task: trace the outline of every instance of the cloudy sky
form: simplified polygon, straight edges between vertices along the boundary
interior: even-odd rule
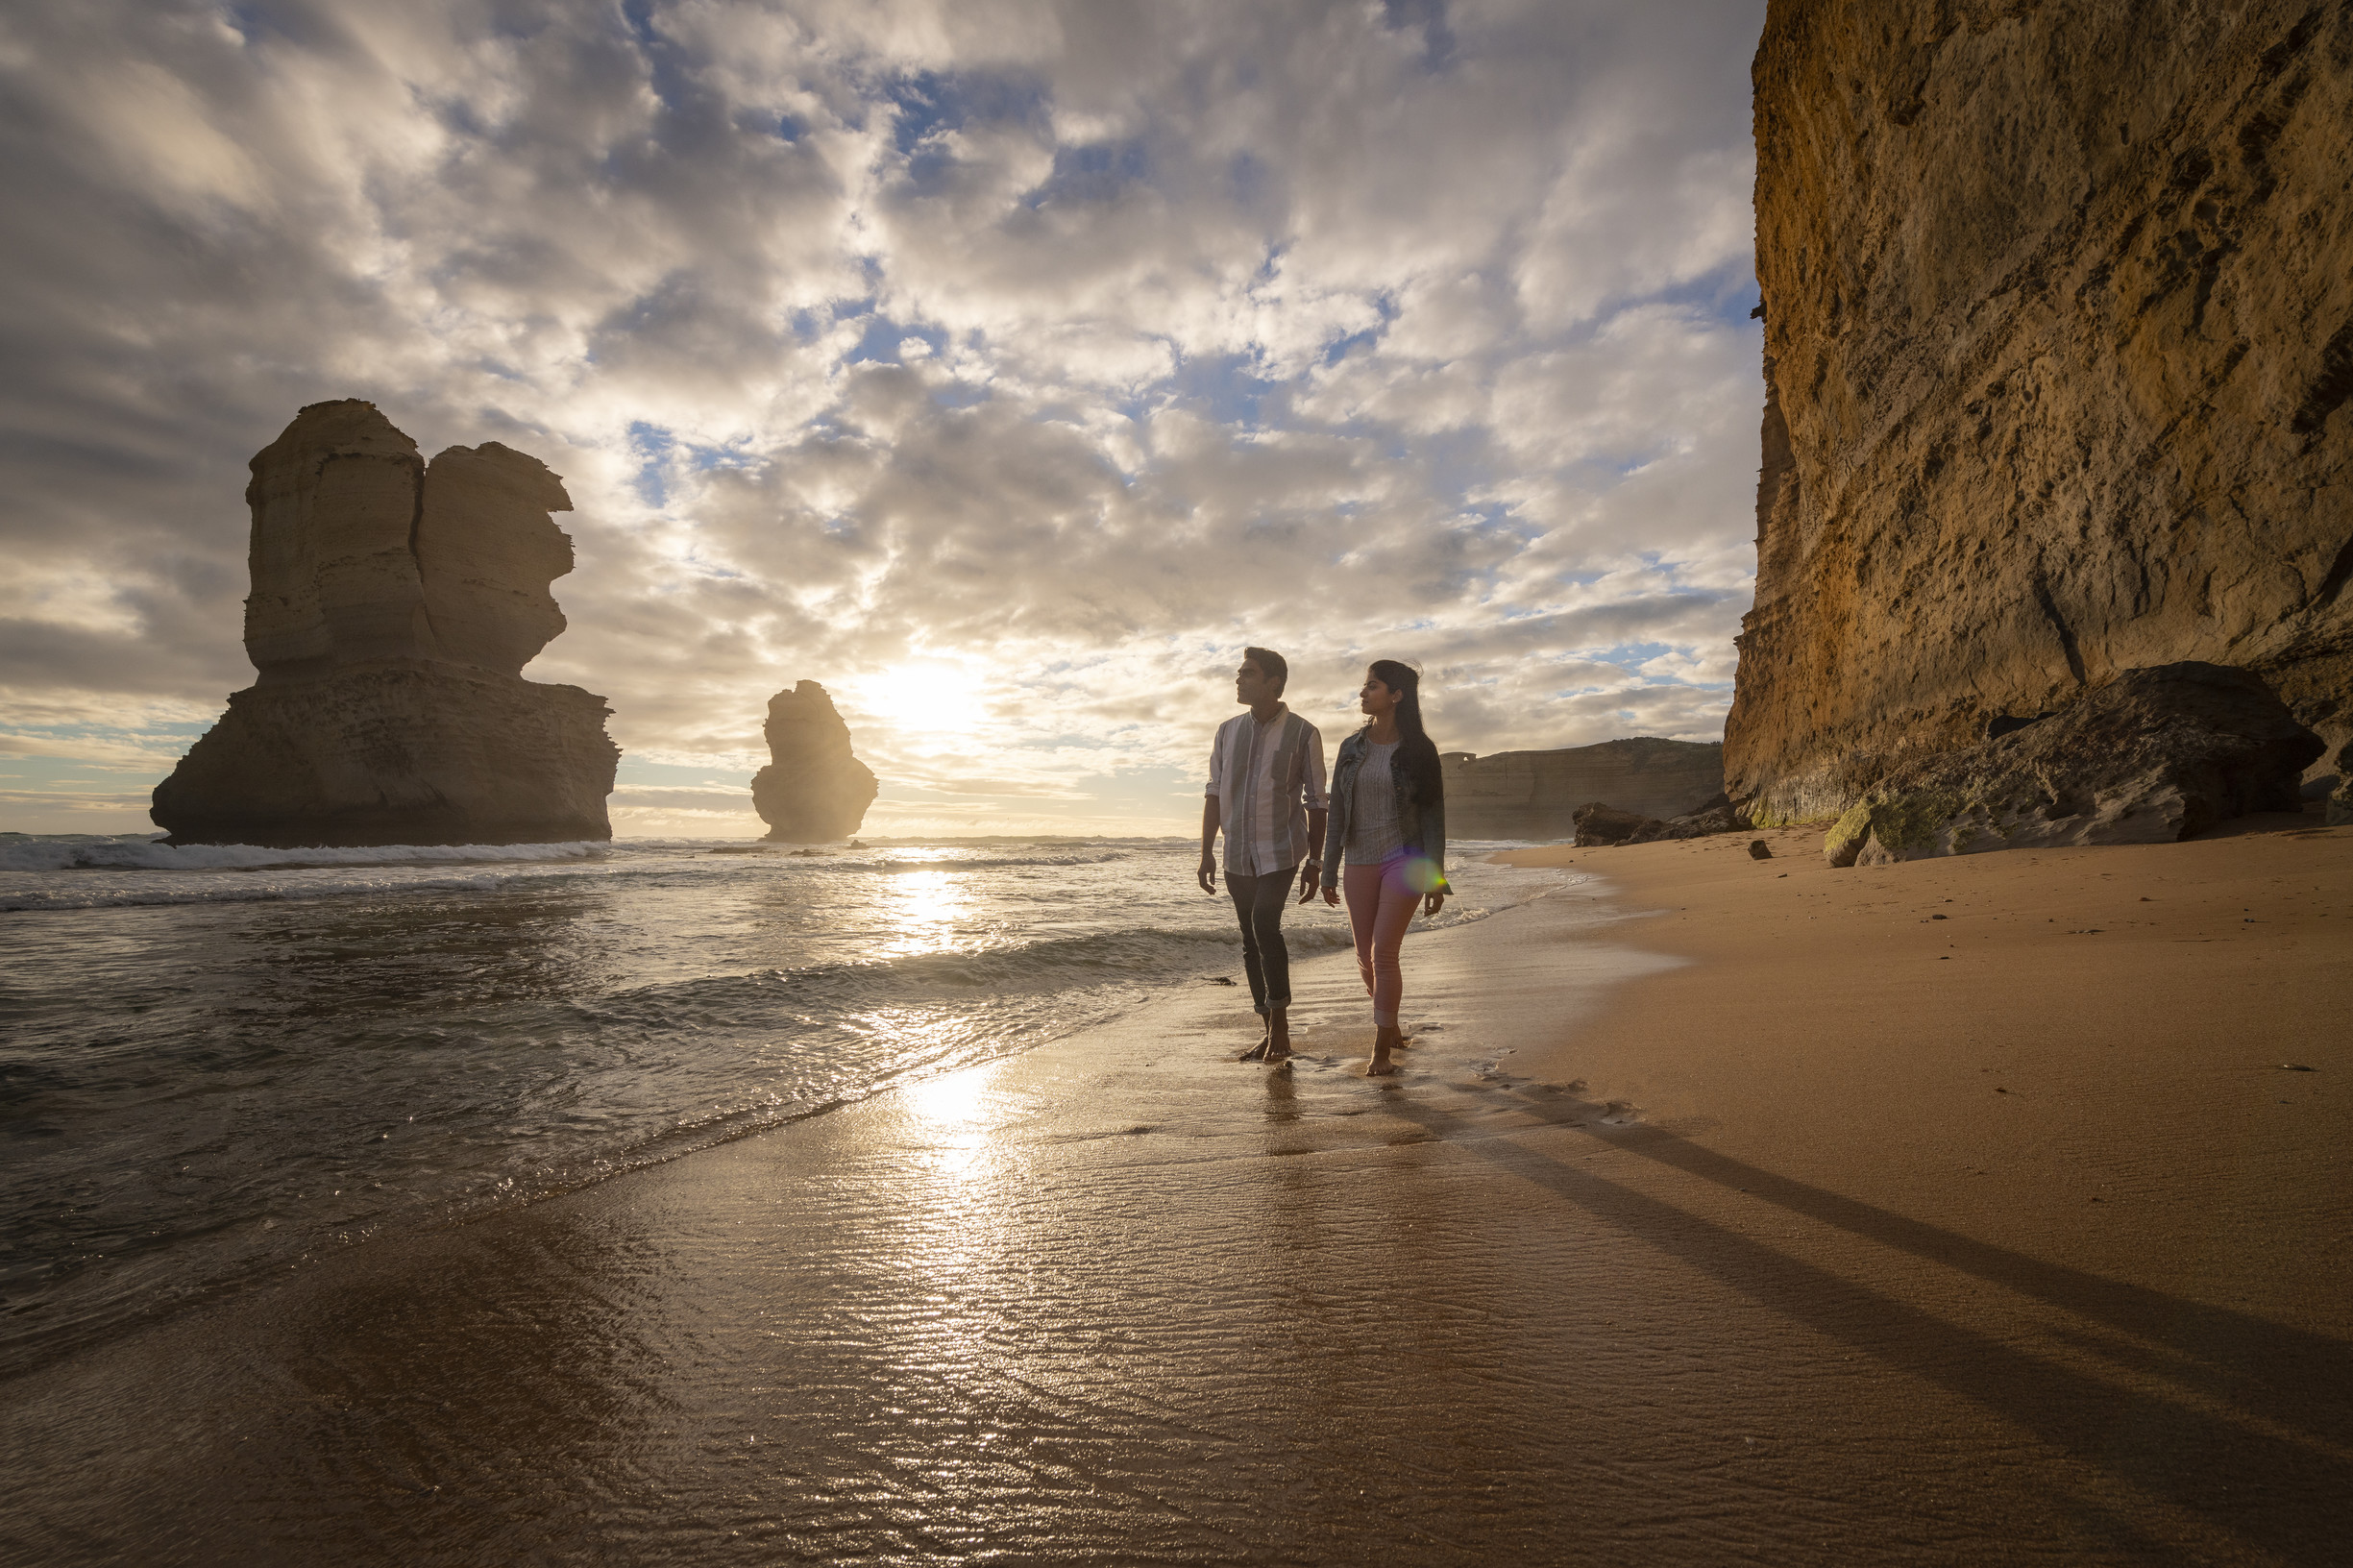
[[[567,480],[578,567],[553,586],[572,626],[527,672],[607,695],[625,757],[613,813],[619,834],[754,834],[747,792],[768,695],[803,677],[830,687],[885,786],[871,833],[1191,830],[1211,725],[1232,711],[1230,671],[1245,641],[1289,654],[1292,704],[1338,740],[1368,656],[1422,663],[1434,735],[1481,753],[1634,735],[1719,738],[1752,573],[1761,338],[1753,321],[1748,74],[1763,0],[411,0],[79,1],[12,8],[0,25],[0,155],[10,172],[0,438],[8,572],[0,576],[0,830],[141,831],[147,792],[253,674],[241,648],[246,460],[310,401],[368,398],[427,451],[496,439],[542,457]]]

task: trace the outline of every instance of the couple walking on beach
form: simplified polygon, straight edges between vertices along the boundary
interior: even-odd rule
[[[1443,793],[1438,754],[1422,724],[1416,670],[1393,660],[1373,661],[1358,697],[1368,723],[1341,742],[1327,793],[1321,733],[1282,702],[1288,664],[1278,652],[1248,647],[1236,674],[1236,698],[1250,710],[1219,726],[1213,747],[1203,820],[1198,881],[1205,892],[1215,892],[1217,834],[1225,834],[1224,872],[1242,933],[1244,964],[1256,1009],[1266,1020],[1264,1037],[1241,1060],[1279,1064],[1288,1059],[1289,964],[1280,922],[1294,883],[1302,905],[1320,891],[1331,906],[1346,900],[1360,969],[1373,1003],[1376,1039],[1367,1075],[1394,1073],[1393,1051],[1400,1047],[1401,943],[1417,906],[1435,917],[1447,896]]]

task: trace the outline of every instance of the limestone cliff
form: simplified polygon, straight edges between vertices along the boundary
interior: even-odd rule
[[[1692,810],[1723,791],[1723,747],[1718,743],[1691,743],[1654,738],[1630,738],[1579,747],[1489,754],[1445,753],[1441,755],[1449,834],[1460,838],[1569,839],[1577,834],[1573,817],[1579,808],[1599,801],[1641,819],[1677,817]]]
[[[846,839],[855,834],[879,789],[874,774],[853,756],[850,732],[821,684],[806,679],[772,698],[764,729],[772,761],[755,774],[751,787],[756,811],[772,827],[766,838],[775,842],[813,843]]]
[[[576,688],[522,681],[519,672],[565,625],[548,584],[572,569],[571,542],[547,514],[571,507],[559,479],[535,459],[496,443],[447,449],[427,465],[413,443],[368,403],[348,400],[309,405],[254,460],[246,498],[253,514],[245,644],[259,674],[156,791],[151,815],[179,843],[246,843],[277,846],[549,842],[610,838],[605,807],[620,753],[603,732],[604,699]]]
[[[2232,8],[2162,0],[1998,4],[1989,0],[1772,0],[1755,64],[1757,267],[1766,317],[1766,383],[1755,609],[1746,620],[1725,755],[1728,790],[1764,818],[1834,815],[1907,758],[1970,744],[2134,668],[2192,660],[2254,669],[2329,746],[2315,771],[2337,766],[2353,722],[2353,7],[2262,0]]]

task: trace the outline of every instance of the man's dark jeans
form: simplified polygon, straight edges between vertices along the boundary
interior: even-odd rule
[[[1286,904],[1297,884],[1297,866],[1259,876],[1227,873],[1226,885],[1237,911],[1242,933],[1244,965],[1257,1012],[1264,1016],[1271,1007],[1287,1007],[1291,1000],[1287,950],[1280,925]]]

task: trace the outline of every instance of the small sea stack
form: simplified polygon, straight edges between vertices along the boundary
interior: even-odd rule
[[[621,753],[604,732],[605,699],[576,687],[524,681],[520,672],[567,624],[548,587],[574,566],[571,541],[548,514],[572,507],[559,478],[537,459],[495,442],[447,449],[427,464],[413,442],[366,401],[309,404],[250,465],[251,548],[244,642],[259,674],[154,792],[151,816],[175,844],[245,844],[280,847],[576,842],[612,837],[605,806]]]
[[[874,773],[854,757],[850,733],[821,684],[804,680],[771,698],[764,732],[772,759],[755,774],[751,786],[755,810],[770,826],[767,841],[804,844],[845,840],[856,833],[879,788]]]

